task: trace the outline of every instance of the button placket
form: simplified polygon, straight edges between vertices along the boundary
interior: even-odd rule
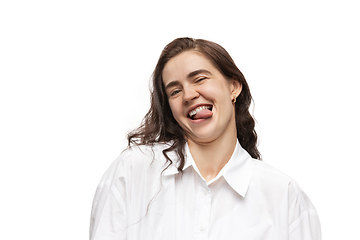
[[[204,240],[208,238],[208,234],[209,224],[211,205],[211,194],[210,190],[205,182],[200,182],[199,186],[199,190],[197,195],[198,200],[197,205],[196,227],[197,230],[196,239],[204,239]]]

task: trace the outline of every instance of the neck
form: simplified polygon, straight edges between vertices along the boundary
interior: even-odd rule
[[[200,172],[203,177],[207,182],[216,177],[222,168],[224,167],[231,157],[237,144],[236,127],[235,129],[228,134],[219,138],[214,141],[206,143],[201,143],[193,141],[188,138],[188,143],[191,154]]]

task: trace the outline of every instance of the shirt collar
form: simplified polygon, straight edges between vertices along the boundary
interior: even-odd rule
[[[254,163],[252,158],[246,150],[241,147],[240,143],[237,142],[234,152],[227,164],[223,168],[219,173],[218,176],[223,176],[229,185],[239,194],[243,197],[245,197],[247,191],[252,177],[253,171]]]
[[[208,183],[209,185],[214,182],[222,176],[224,177],[227,182],[237,193],[243,197],[245,197],[248,188],[250,183],[253,171],[253,162],[251,157],[241,146],[237,141],[235,149],[229,161],[223,168],[215,178]],[[176,156],[175,152],[168,153],[168,155],[173,162],[167,169],[165,169],[163,174],[166,176],[173,175],[179,173],[177,169],[178,158]],[[199,171],[191,155],[188,144],[185,144],[185,162],[183,170],[187,169],[191,165],[197,173],[201,176]]]
[[[165,169],[163,174],[166,176],[173,175],[179,173],[178,169],[177,168],[180,162],[179,159],[174,151],[168,153],[168,157],[172,160],[173,163],[167,168]],[[185,163],[183,169],[183,171],[189,167],[189,166],[193,166],[195,170],[196,169],[197,169],[196,165],[192,157],[187,143],[185,145]]]

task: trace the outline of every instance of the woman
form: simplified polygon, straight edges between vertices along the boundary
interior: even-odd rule
[[[153,76],[153,87],[151,95],[151,107],[140,127],[128,135],[129,148],[120,155],[104,175],[98,187],[93,205],[90,233],[91,240],[140,239],[243,239],[250,240],[321,239],[319,220],[315,209],[307,197],[292,179],[260,161],[260,154],[257,148],[257,138],[254,121],[249,112],[249,107],[252,99],[247,82],[225,49],[213,42],[188,38],[179,38],[167,45],[161,54]]]

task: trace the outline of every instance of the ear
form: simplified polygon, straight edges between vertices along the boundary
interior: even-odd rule
[[[231,81],[231,85],[230,88],[232,97],[238,97],[240,94],[242,90],[242,85],[237,79],[233,78]]]

